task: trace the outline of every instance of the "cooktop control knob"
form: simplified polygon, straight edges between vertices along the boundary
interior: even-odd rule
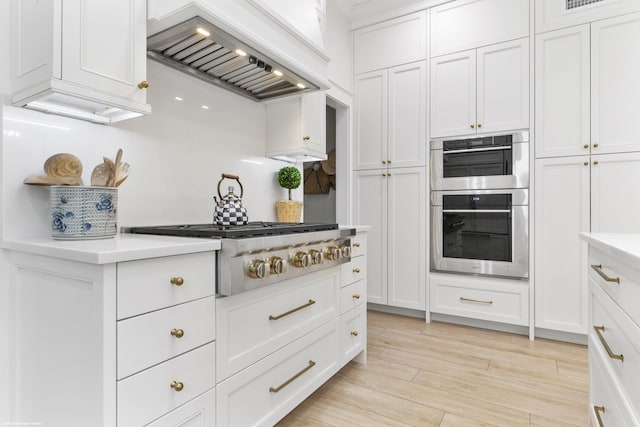
[[[312,249],[309,252],[311,259],[313,265],[322,264],[324,259],[323,256],[322,252],[317,250]]]
[[[325,257],[329,260],[333,261],[334,260],[338,260],[341,256],[341,251],[339,247],[335,246],[329,246],[324,249],[325,254]]]
[[[312,257],[308,253],[301,251],[295,254],[293,258],[293,263],[296,267],[301,268],[307,268],[311,265],[312,261]]]
[[[342,257],[349,258],[351,255],[351,246],[349,245],[341,245],[337,246],[339,247],[341,251]]]
[[[254,259],[249,265],[247,269],[249,276],[253,278],[263,278],[267,276],[269,269],[269,263],[264,260]]]
[[[285,260],[280,257],[274,256],[269,259],[270,267],[270,273],[273,274],[280,274],[285,272]]]

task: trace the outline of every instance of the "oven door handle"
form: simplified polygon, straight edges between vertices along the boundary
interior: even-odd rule
[[[454,150],[449,150],[443,151],[443,154],[456,154],[460,153],[479,152],[489,151],[508,150],[512,149],[512,146],[501,146],[497,147],[477,148],[466,149]]]
[[[509,209],[504,210],[502,209],[479,209],[457,210],[450,210],[446,209],[448,210],[442,210],[443,213],[509,213],[513,212]]]

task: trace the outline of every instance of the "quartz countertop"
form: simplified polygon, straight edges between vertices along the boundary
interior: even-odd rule
[[[216,239],[130,234],[119,234],[115,237],[107,239],[77,240],[62,241],[49,238],[6,239],[0,242],[2,248],[10,250],[51,257],[94,264],[104,264],[141,259],[176,255],[217,250],[221,249],[221,241]]]
[[[357,233],[358,232],[368,231],[374,228],[370,225],[344,225],[340,224],[339,227],[341,229],[355,229]]]
[[[580,239],[597,248],[609,255],[629,264],[640,266],[640,234],[626,233],[580,233]]]

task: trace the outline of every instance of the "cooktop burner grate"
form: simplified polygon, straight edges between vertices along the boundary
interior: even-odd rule
[[[167,235],[189,237],[197,237],[242,238],[281,235],[330,230],[338,229],[338,224],[300,223],[256,222],[250,222],[245,225],[223,226],[212,224],[191,224],[159,226],[133,227],[128,230],[130,233],[141,234]]]

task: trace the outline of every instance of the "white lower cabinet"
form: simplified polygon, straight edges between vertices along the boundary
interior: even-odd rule
[[[362,303],[358,306],[345,314],[341,316],[340,345],[340,359],[342,364],[345,364],[363,351],[366,343],[367,327],[366,322],[367,318],[366,311],[366,304]]]
[[[148,425],[148,427],[204,427],[215,426],[215,389],[212,389],[192,400],[166,415]]]

